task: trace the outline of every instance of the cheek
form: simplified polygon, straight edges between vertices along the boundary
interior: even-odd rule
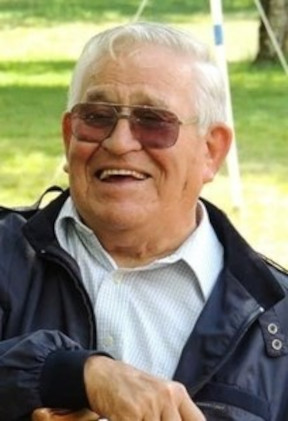
[[[90,163],[89,162],[97,149],[98,148],[94,145],[83,142],[71,142],[70,147],[69,146],[67,157],[68,157],[69,165],[73,165],[75,164],[79,165],[84,164]]]
[[[89,181],[91,171],[88,170],[92,167],[90,164],[97,148],[93,145],[82,142],[72,142],[69,146],[69,150],[67,152],[67,170],[69,177],[69,182],[71,190],[80,188],[82,190]]]
[[[188,194],[195,194],[195,192],[200,192],[201,189],[204,183],[206,163],[205,156],[199,149],[197,153],[190,150],[183,156],[180,168],[181,174],[183,190],[185,192]]]

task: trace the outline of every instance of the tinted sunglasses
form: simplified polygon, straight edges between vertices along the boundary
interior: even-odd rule
[[[176,142],[179,134],[179,126],[185,124],[192,124],[196,123],[197,119],[193,118],[184,122],[180,121],[176,115],[168,110],[156,108],[151,106],[125,105],[96,102],[94,103],[80,103],[75,105],[70,112],[72,132],[75,137],[78,141],[93,143],[99,143],[110,137],[116,126],[119,119],[128,119],[130,129],[133,136],[143,147],[160,149],[172,147]]]

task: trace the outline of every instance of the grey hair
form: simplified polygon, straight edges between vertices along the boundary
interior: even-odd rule
[[[160,46],[165,46],[175,53],[179,53],[191,58],[191,67],[194,71],[193,74],[196,79],[194,95],[194,100],[195,108],[199,123],[199,129],[206,130],[213,122],[226,122],[226,101],[225,86],[220,71],[211,57],[207,46],[195,38],[189,33],[160,23],[144,22],[134,22],[103,31],[95,35],[87,42],[75,67],[70,86],[68,97],[68,111],[77,103],[80,102],[87,84],[97,65],[97,61],[108,55],[115,58],[118,51],[129,50],[134,44],[150,44]]]

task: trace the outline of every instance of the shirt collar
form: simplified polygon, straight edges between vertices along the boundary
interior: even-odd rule
[[[224,254],[223,247],[218,238],[211,224],[207,210],[203,202],[199,201],[198,204],[198,210],[201,214],[201,218],[196,229],[180,247],[176,252],[187,264],[194,272],[199,282],[200,287],[205,300],[209,298],[210,294],[223,267],[223,256]]]
[[[223,266],[223,247],[218,239],[209,219],[209,215],[203,202],[198,201],[198,213],[200,216],[198,226],[179,248],[169,255],[154,262],[140,268],[136,268],[136,270],[146,270],[168,265],[183,260],[194,273],[198,281],[204,300],[207,300]],[[91,229],[82,223],[70,196],[64,204],[57,219],[55,228],[57,233],[66,231],[66,224],[69,220],[74,222],[76,228],[87,248],[96,249],[99,253],[98,259],[104,266],[117,269],[117,265],[109,254],[103,248]]]

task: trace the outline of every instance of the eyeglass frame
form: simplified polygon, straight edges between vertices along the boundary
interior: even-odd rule
[[[133,112],[127,113],[123,112],[123,109],[133,110],[138,109],[149,110],[157,112],[163,112],[167,115],[173,119],[170,121],[165,121],[169,124],[174,124],[174,128],[177,130],[177,134],[173,140],[173,144],[172,142],[167,145],[163,144],[165,146],[150,146],[145,144],[145,141],[141,140],[136,137],[134,138],[145,148],[165,149],[175,145],[178,139],[180,126],[183,125],[197,124],[199,120],[197,116],[191,117],[184,120],[180,120],[178,116],[173,112],[167,109],[148,105],[130,105],[114,103],[104,102],[81,102],[74,105],[68,113],[73,119],[73,114],[78,107],[85,106],[91,106],[95,105],[104,106],[110,108],[114,111],[115,117],[115,121],[107,135],[100,140],[92,140],[94,141],[78,138],[72,127],[72,133],[77,141],[90,143],[101,144],[105,140],[112,134],[116,127],[120,119],[127,119],[128,121],[130,130],[132,134],[135,134],[135,128],[133,131],[133,118],[137,120],[137,117],[133,116]],[[81,117],[81,112],[75,115],[75,119],[77,117],[85,123],[85,119]],[[122,109],[119,112],[118,109]],[[162,122],[165,122],[163,118]],[[161,121],[159,118],[159,123]]]

